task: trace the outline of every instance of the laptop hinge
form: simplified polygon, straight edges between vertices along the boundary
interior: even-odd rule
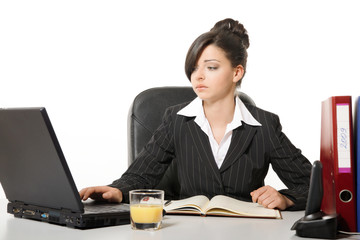
[[[66,213],[70,213],[75,214],[73,213],[78,214],[82,212],[80,212],[69,209],[63,208],[61,208],[61,211]]]
[[[69,209],[63,208],[61,208],[62,213],[63,212],[69,213],[73,213],[75,212]]]

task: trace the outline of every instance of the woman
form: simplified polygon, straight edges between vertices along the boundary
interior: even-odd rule
[[[236,89],[240,85],[246,71],[247,51],[249,41],[247,33],[242,24],[231,19],[226,19],[217,23],[210,31],[199,36],[191,46],[186,57],[185,70],[194,90],[198,97],[190,103],[186,103],[171,107],[166,111],[162,124],[154,134],[150,141],[122,177],[108,186],[103,186],[86,188],[80,191],[80,197],[84,200],[90,198],[115,202],[128,201],[128,194],[129,190],[141,188],[152,188],[157,185],[172,160],[177,161],[181,190],[180,197],[187,197],[203,194],[210,198],[220,194],[244,200],[256,202],[268,208],[288,209],[293,210],[305,208],[310,179],[311,163],[291,143],[282,132],[278,116],[253,106],[246,105],[235,95]],[[269,186],[262,186],[270,164],[278,175],[288,188],[278,191]]]

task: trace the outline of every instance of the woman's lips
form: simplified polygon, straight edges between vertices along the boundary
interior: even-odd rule
[[[200,84],[196,86],[196,89],[200,91],[205,90],[207,87],[204,85]]]

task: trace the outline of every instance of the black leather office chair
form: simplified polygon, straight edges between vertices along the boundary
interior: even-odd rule
[[[150,139],[153,133],[161,123],[163,115],[167,107],[185,102],[189,102],[195,98],[196,96],[191,87],[159,87],[146,90],[138,94],[135,98],[129,112],[128,121],[128,155],[129,153],[128,164],[130,165],[145,145]],[[177,169],[175,161],[173,161],[167,170],[162,180],[156,188],[165,190],[165,199],[178,199],[180,190],[180,186],[177,177]],[[238,95],[243,102],[248,104],[255,105],[254,101],[247,95],[239,91]]]

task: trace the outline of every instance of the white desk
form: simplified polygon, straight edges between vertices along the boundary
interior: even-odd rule
[[[244,239],[248,240],[257,239],[275,239],[279,240],[286,239],[306,239],[295,236],[295,231],[289,230],[294,222],[303,216],[304,211],[294,212],[282,212],[283,219],[279,220],[273,219],[235,218],[221,217],[180,216],[165,216],[162,229],[154,232],[132,230],[129,225],[118,226],[86,230],[79,230],[32,220],[15,218],[10,214],[6,213],[7,199],[0,199],[0,240],[23,240],[21,239],[35,240],[50,239],[55,240],[74,239],[79,240],[83,239],[90,240],[108,240],[106,239],[117,240],[127,239],[136,240],[152,239],[161,240],[167,240],[214,239],[218,240],[227,239]],[[360,239],[355,236],[350,239]]]

